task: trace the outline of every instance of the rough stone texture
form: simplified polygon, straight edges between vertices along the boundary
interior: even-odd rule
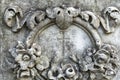
[[[13,33],[10,28],[8,28],[3,20],[4,10],[5,12],[6,7],[11,4],[11,5],[14,4],[18,5],[22,8],[23,12],[23,13],[30,9],[31,8],[39,8],[44,10],[45,9],[50,6],[54,6],[53,7],[62,5],[63,4],[71,6],[80,7],[81,10],[84,11],[88,10],[93,12],[99,15],[101,15],[101,11],[105,8],[112,5],[117,7],[120,11],[120,0],[1,0],[0,3],[0,80],[16,80],[14,79],[16,75],[14,74],[12,69],[9,69],[10,66],[5,63],[5,59],[8,58],[8,60],[11,56],[8,50],[11,48],[15,47],[17,43],[17,41],[25,41],[30,31],[30,30],[27,29],[29,28],[23,27],[20,32],[16,33]],[[43,55],[47,55],[49,57],[56,55],[56,62],[63,58],[63,56],[67,58],[69,58],[65,56],[67,56],[74,53],[76,54],[83,53],[86,49],[90,47],[95,47],[91,44],[93,43],[95,43],[90,40],[89,36],[81,29],[73,25],[64,32],[63,32],[56,27],[56,25],[50,27],[45,30],[37,37],[36,42],[41,45],[42,49]],[[103,42],[115,45],[118,50],[118,55],[120,60],[120,57],[120,35],[120,26],[119,24],[116,28],[114,33],[108,34],[104,34],[103,30],[100,28],[99,27],[99,32]],[[120,78],[120,72],[119,70],[116,76],[113,80],[119,80]],[[61,53],[66,53],[64,54],[59,54]],[[64,38],[63,40],[63,36],[64,34]],[[63,43],[65,44],[62,44]],[[65,52],[62,52],[63,51]]]

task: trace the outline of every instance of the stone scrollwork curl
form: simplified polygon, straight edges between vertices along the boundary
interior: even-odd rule
[[[107,32],[105,33],[109,33],[113,32],[113,31],[110,26],[109,20],[110,18],[114,20],[116,24],[119,24],[120,18],[119,20],[120,12],[116,7],[109,7],[104,10],[103,17],[96,14],[90,11],[81,11],[80,8],[68,7],[60,7],[62,6],[51,8],[47,8],[45,11],[40,9],[33,9],[27,12],[23,15],[22,10],[19,6],[9,6],[5,11],[4,16],[4,20],[7,26],[12,28],[12,32],[16,32],[19,30],[24,26],[26,26],[30,31],[30,32],[25,41],[25,42],[18,41],[16,47],[9,50],[10,53],[14,59],[15,63],[11,64],[15,66],[11,68],[13,68],[17,78],[17,80],[104,80],[102,79],[108,80],[112,79],[117,73],[118,68],[119,64],[117,54],[118,52],[115,46],[109,44],[105,44],[101,39],[98,29],[99,27],[103,27],[103,29]],[[83,29],[90,37],[95,45],[95,49],[91,48],[87,49],[85,53],[80,53],[83,55],[79,56],[74,54],[70,55],[68,59],[70,61],[64,63],[64,60],[66,60],[66,58],[62,60],[61,59],[59,63],[55,64],[52,58],[49,58],[42,53],[42,48],[41,50],[42,45],[37,44],[35,41],[37,35],[51,25],[57,25],[60,30],[64,32],[67,29],[73,25],[77,25],[78,27]]]
[[[5,11],[4,18],[4,20],[8,27],[12,27],[12,31],[14,32],[18,32],[24,25],[26,22],[26,26],[31,30],[33,30],[34,27],[38,25],[41,21],[45,19],[45,12],[44,12],[41,10],[39,10],[35,9],[31,10],[25,14],[23,15],[22,9],[18,6],[12,6],[8,7]]]
[[[55,21],[59,28],[64,30],[65,29],[69,27],[70,25],[74,20],[74,18],[79,16],[80,15],[82,19],[88,22],[96,29],[101,25],[104,29],[107,32],[105,33],[110,33],[114,31],[114,28],[110,27],[110,22],[108,21],[113,20],[114,20],[115,24],[119,24],[119,18],[120,12],[117,8],[112,6],[105,9],[104,10],[103,14],[103,18],[98,15],[97,15],[90,11],[81,11],[80,8],[76,9],[72,7],[65,8],[63,7],[47,8],[45,13],[44,11],[35,9],[36,10],[31,10],[24,15],[24,16],[23,18],[23,13],[21,8],[20,7],[15,5],[16,6],[10,6],[5,10],[4,19],[4,20],[7,25],[7,26],[12,27],[13,27],[13,32],[17,32],[20,28],[21,29],[25,22],[26,23],[27,23],[28,28],[31,29],[32,29],[39,23],[46,18],[44,17],[47,16],[48,18],[55,19]]]
[[[120,13],[119,9],[116,8],[116,7],[110,6],[112,7],[107,7],[104,11],[103,13],[105,14],[103,15],[105,19],[106,25],[106,29],[107,33],[115,32],[114,31],[114,27],[116,27],[112,25],[110,28],[110,20],[113,20],[115,23],[115,25],[119,25],[120,23]]]
[[[97,15],[96,16],[93,12],[89,11],[83,11],[83,13],[82,11],[80,15],[82,18],[83,19],[88,22],[96,29],[98,29],[98,28],[100,25],[100,21]]]
[[[26,26],[31,30],[33,30],[41,21],[45,19],[45,12],[41,11],[43,10],[38,10],[37,9],[33,10],[30,10],[25,16],[22,20],[21,22],[22,24],[26,23]]]
[[[14,32],[18,31],[21,27],[20,24],[20,20],[23,16],[22,9],[18,6],[9,6],[5,11],[4,16],[4,20],[7,25],[7,26],[12,27],[12,31]]]

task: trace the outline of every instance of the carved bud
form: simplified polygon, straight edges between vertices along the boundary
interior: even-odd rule
[[[74,76],[75,74],[75,70],[71,67],[70,67],[66,69],[66,76],[70,78]]]
[[[74,66],[70,64],[64,64],[66,65],[61,65],[64,73],[65,75],[65,79],[69,78],[70,79],[75,79],[76,80],[76,78],[78,78],[77,70],[76,66]]]

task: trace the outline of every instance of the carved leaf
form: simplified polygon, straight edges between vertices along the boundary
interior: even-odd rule
[[[98,28],[100,24],[100,22],[97,16],[92,12],[88,11],[84,11],[83,13],[82,11],[82,15],[81,13],[82,18],[89,22],[91,23],[89,24],[92,24],[95,29],[99,29]]]
[[[28,18],[26,21],[28,28],[32,30],[32,29],[40,23],[45,17],[45,13],[41,11],[37,10],[39,11],[34,11],[32,14],[31,12],[31,16],[30,14]]]

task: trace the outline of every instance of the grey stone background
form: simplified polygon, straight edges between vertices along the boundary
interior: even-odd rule
[[[9,65],[6,65],[5,61],[4,63],[4,59],[8,56],[9,56],[9,54],[8,50],[16,45],[17,40],[21,41],[25,41],[24,40],[28,33],[27,34],[27,30],[28,29],[24,28],[19,32],[17,33],[13,33],[4,23],[3,18],[5,8],[10,4],[16,4],[20,6],[24,12],[30,8],[40,8],[44,9],[49,6],[58,6],[64,4],[66,4],[70,6],[76,6],[81,8],[81,10],[89,10],[94,12],[100,15],[101,15],[101,12],[105,7],[113,5],[118,7],[120,10],[120,0],[0,0],[0,80],[15,80],[13,79],[15,75],[14,75],[12,70],[9,70]],[[104,34],[102,30],[100,28],[99,30],[101,37],[104,42],[109,43],[115,45],[118,49],[119,52],[120,50],[120,26],[117,26],[115,32],[111,34],[107,35],[109,34]],[[120,80],[120,72],[118,72],[118,75],[113,79],[116,80]],[[119,53],[119,57],[120,59],[120,55]]]

